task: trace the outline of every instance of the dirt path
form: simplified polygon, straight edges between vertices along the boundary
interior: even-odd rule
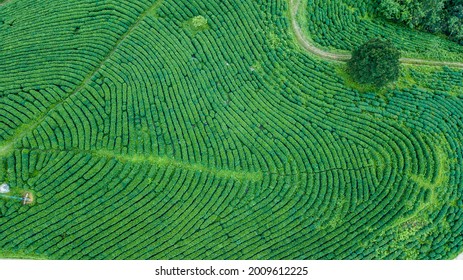
[[[299,11],[301,0],[289,0],[290,7],[291,21],[292,28],[296,36],[296,38],[301,47],[302,47],[309,52],[325,60],[332,61],[344,62],[348,61],[352,56],[348,54],[344,54],[334,53],[327,51],[321,49],[317,47],[306,37],[297,21],[297,15]],[[417,65],[434,66],[446,66],[459,68],[463,68],[463,63],[459,62],[441,61],[420,59],[410,58],[400,58],[401,62],[405,64]]]

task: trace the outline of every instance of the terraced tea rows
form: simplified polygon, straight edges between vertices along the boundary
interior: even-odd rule
[[[0,199],[0,254],[28,255],[65,259],[292,259],[451,258],[462,250],[463,212],[461,165],[463,160],[461,120],[463,107],[460,94],[462,71],[449,69],[425,71],[411,68],[395,89],[382,94],[360,92],[345,85],[333,64],[321,61],[299,49],[291,33],[288,2],[284,1],[119,1],[49,1],[39,6],[27,0],[14,0],[0,7],[1,68],[0,87],[0,182],[8,182],[12,189],[27,189],[35,193],[36,205],[23,206],[13,201]],[[185,24],[198,15],[207,19],[207,28],[194,32]],[[442,82],[431,86],[424,80],[431,77]]]

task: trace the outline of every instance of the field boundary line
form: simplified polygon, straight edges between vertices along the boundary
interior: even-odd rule
[[[386,166],[382,164],[378,165],[366,165],[353,168],[336,168],[336,167],[319,170],[301,171],[294,173],[277,173],[269,171],[257,170],[241,170],[225,169],[213,166],[209,166],[202,163],[189,162],[180,160],[166,156],[151,154],[119,154],[115,151],[109,150],[99,150],[61,149],[20,148],[18,148],[17,151],[37,151],[43,153],[59,153],[64,152],[77,154],[86,154],[94,157],[103,158],[114,159],[122,163],[128,162],[137,164],[138,163],[142,164],[145,163],[161,167],[171,167],[191,171],[196,171],[208,173],[220,178],[232,178],[241,181],[261,182],[265,176],[289,177],[302,176],[309,176],[317,174],[321,174],[331,172],[343,172],[358,171],[373,168],[385,168]]]

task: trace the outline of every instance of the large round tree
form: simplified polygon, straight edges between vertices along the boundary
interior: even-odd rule
[[[390,82],[396,81],[398,79],[400,70],[400,61],[399,63],[400,53],[389,40],[373,39],[358,47],[360,48],[353,51],[352,57],[348,64],[348,69],[354,80],[360,83],[371,84],[375,85],[379,87],[383,86]]]

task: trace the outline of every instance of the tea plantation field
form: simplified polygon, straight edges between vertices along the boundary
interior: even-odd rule
[[[373,37],[388,38],[406,55],[411,57],[430,58],[438,60],[452,59],[453,60],[463,61],[463,57],[461,53],[463,50],[463,46],[446,39],[445,36],[436,36],[429,33],[416,31],[405,26],[396,24],[381,17],[375,9],[379,4],[379,0],[299,0],[305,9],[304,13],[300,13],[301,21],[307,29],[313,41],[319,45],[326,48],[342,51],[350,51],[360,44]]]
[[[451,259],[463,250],[463,68],[404,66],[400,81],[382,90],[365,88],[348,80],[339,62],[329,62],[308,53],[298,45],[291,27],[290,8],[288,0],[100,0],[43,0],[9,0],[0,4],[0,182],[9,184],[12,194],[30,193],[34,201],[28,205],[9,198],[10,193],[0,197],[0,257],[52,259]],[[399,33],[369,20],[362,34],[350,23],[368,15],[368,1],[333,0],[327,1],[308,0],[305,32],[321,46],[347,50],[371,36],[391,36],[399,48],[420,58],[433,51],[426,38],[436,38],[446,55],[436,59],[462,57],[463,48],[442,38],[413,32],[401,26]],[[340,33],[323,26],[322,21],[333,27],[346,29]],[[338,8],[354,12],[348,19]]]

